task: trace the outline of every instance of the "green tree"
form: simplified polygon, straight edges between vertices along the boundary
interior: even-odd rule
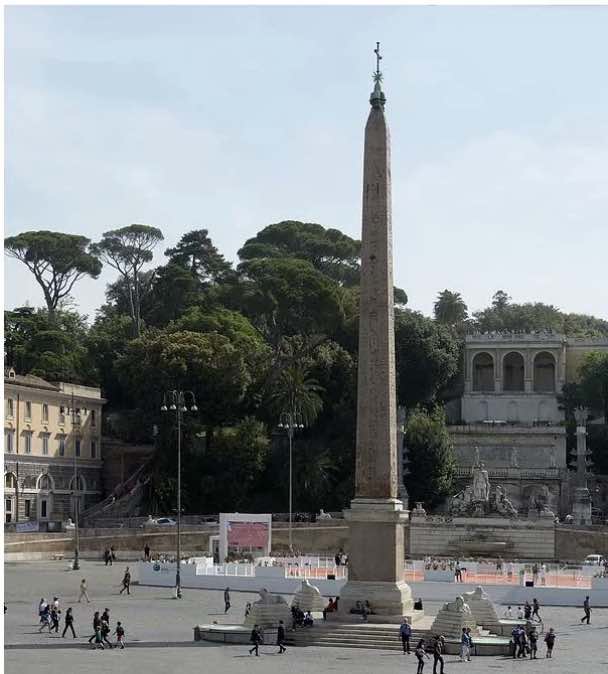
[[[241,510],[248,508],[260,478],[267,465],[269,449],[269,441],[265,426],[253,417],[246,417],[231,428],[224,428],[217,434],[212,447],[204,451],[198,465],[200,469],[195,472],[190,480],[196,489],[198,501],[196,512],[211,512]]]
[[[283,258],[291,257],[308,261],[319,271],[340,283],[346,285],[358,284],[359,275],[359,263],[361,242],[353,239],[335,229],[326,229],[317,223],[305,223],[297,221],[283,221],[265,227],[254,238],[248,239],[238,253],[240,259],[245,263],[241,265],[246,271],[248,267],[246,262],[254,259]]]
[[[129,300],[129,312],[131,316],[134,336],[139,336],[141,331],[141,273],[144,266],[152,260],[154,247],[164,238],[160,229],[142,224],[133,224],[125,227],[109,231],[104,233],[101,241],[91,246],[92,251],[111,267],[118,271],[125,283]]]
[[[450,291],[446,289],[440,292],[434,305],[434,315],[436,320],[440,323],[453,326],[461,324],[468,318],[468,309],[460,293]]]
[[[202,283],[218,282],[232,267],[219,252],[209,237],[207,228],[191,231],[182,236],[176,246],[165,251],[165,255],[169,257],[169,262],[187,269]]]
[[[52,320],[47,310],[25,307],[4,312],[6,362],[14,367],[20,373],[37,375],[51,382],[66,381],[92,385],[96,383],[97,377],[86,350],[87,327],[85,318],[75,312],[62,310],[56,311]]]
[[[57,309],[61,300],[69,295],[76,282],[86,276],[97,278],[101,271],[102,265],[98,258],[92,253],[89,239],[83,236],[47,231],[29,231],[4,239],[5,253],[23,262],[33,274],[36,280],[42,289],[47,307],[49,318],[54,320]]]
[[[604,423],[608,425],[608,353],[604,353],[597,351],[592,351],[586,355],[579,370],[581,380],[580,382],[582,393],[587,405],[592,409],[599,410],[604,418]]]
[[[163,392],[180,387],[194,392],[199,410],[196,417],[206,431],[208,444],[212,444],[215,428],[234,424],[249,407],[249,388],[257,379],[248,363],[254,361],[252,355],[226,337],[216,333],[200,333],[185,331],[147,331],[140,338],[132,340],[116,365],[122,385],[141,410],[142,422],[150,427],[158,422],[160,402]]]
[[[196,304],[200,298],[199,281],[192,275],[190,271],[175,263],[170,263],[156,269],[151,280],[149,292],[146,297],[145,310],[142,314],[147,324],[162,327],[166,326],[169,322],[179,319],[188,309]]]
[[[446,426],[445,415],[442,409],[438,406],[429,411],[419,407],[409,415],[406,426],[405,440],[408,452],[410,472],[405,481],[409,496],[412,501],[422,501],[431,507],[438,504],[451,494],[456,463],[449,433]]]
[[[278,344],[282,337],[297,334],[308,336],[318,334],[331,335],[338,329],[344,318],[341,289],[338,284],[313,267],[312,263],[296,259],[259,259],[249,263],[246,272],[250,284],[246,292],[246,300],[241,309],[272,344]]]
[[[273,377],[270,383],[270,394],[269,399],[270,407],[278,419],[282,413],[289,413],[300,416],[303,423],[308,426],[312,425],[323,408],[323,401],[321,395],[323,389],[310,373],[311,358],[307,356],[305,342],[297,338],[290,340],[284,339],[273,369]]]
[[[427,403],[435,400],[440,391],[446,387],[458,370],[459,354],[458,340],[450,329],[417,312],[406,310],[395,312],[395,338],[398,403],[410,409],[421,403]]]
[[[503,290],[499,290],[492,296],[492,308],[497,311],[501,311],[505,309],[509,304],[512,298]]]

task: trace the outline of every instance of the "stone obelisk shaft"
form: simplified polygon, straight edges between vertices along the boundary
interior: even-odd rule
[[[360,316],[355,497],[345,515],[349,523],[349,550],[348,581],[340,592],[340,610],[345,617],[360,602],[369,601],[373,615],[370,620],[400,622],[403,616],[412,614],[411,590],[404,580],[404,525],[409,517],[397,495],[396,400],[392,255],[390,149],[389,133],[384,113],[385,97],[381,89],[379,44],[376,50],[378,66],[374,77],[375,87],[370,99],[371,109],[365,131],[361,269]]]
[[[396,498],[398,479],[396,440],[396,391],[394,325],[390,152],[390,138],[382,104],[375,105],[372,97],[372,107],[366,124],[364,158],[359,343],[356,466],[356,498]]]

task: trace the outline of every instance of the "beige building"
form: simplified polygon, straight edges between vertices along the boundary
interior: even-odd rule
[[[492,482],[501,484],[509,498],[520,511],[524,511],[539,498],[561,515],[570,511],[569,477],[564,414],[558,399],[563,386],[578,379],[578,370],[586,354],[592,351],[608,352],[608,339],[568,338],[562,335],[546,331],[534,333],[497,333],[468,335],[465,340],[464,357],[465,382],[459,410],[447,410],[451,423],[450,432],[457,460],[457,475],[461,487],[468,480],[474,463],[478,459],[485,463]]]
[[[18,374],[10,368],[5,370],[4,385],[4,408],[5,522],[23,523],[29,521],[47,522],[64,520],[74,516],[77,502],[79,513],[101,498],[101,429],[104,400],[99,389],[70,383],[50,383],[36,376]]]

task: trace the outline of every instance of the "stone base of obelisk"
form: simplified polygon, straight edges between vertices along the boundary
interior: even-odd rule
[[[349,524],[350,542],[348,553],[348,581],[341,590],[338,611],[340,618],[349,619],[354,615],[351,611],[356,608],[357,602],[363,604],[368,600],[372,613],[368,616],[369,622],[401,622],[404,616],[413,617],[413,602],[410,588],[404,580],[404,524],[408,521],[409,513],[398,499],[365,499],[360,498],[352,500],[350,510],[345,510],[344,514]]]

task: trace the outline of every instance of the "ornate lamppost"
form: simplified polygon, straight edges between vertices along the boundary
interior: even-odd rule
[[[297,412],[285,412],[281,414],[279,426],[278,427],[287,431],[289,442],[289,522],[288,526],[289,546],[290,553],[293,549],[292,540],[293,499],[293,438],[295,430],[304,428],[303,419],[301,414]]]
[[[73,445],[73,461],[74,471],[72,495],[74,499],[74,521],[75,527],[74,531],[75,537],[75,542],[74,559],[72,565],[72,570],[80,570],[79,559],[79,507],[80,496],[76,444],[77,444],[76,429],[80,424],[76,417],[80,415],[80,410],[75,408],[74,394],[72,390],[71,397],[71,406],[68,410],[71,416],[72,435]]]
[[[181,472],[181,428],[184,412],[197,412],[198,409],[193,391],[172,390],[167,392],[163,396],[163,403],[160,408],[161,412],[175,411],[177,423],[177,540],[176,581],[176,598],[182,599],[181,584]],[[190,407],[185,403],[189,402]]]

